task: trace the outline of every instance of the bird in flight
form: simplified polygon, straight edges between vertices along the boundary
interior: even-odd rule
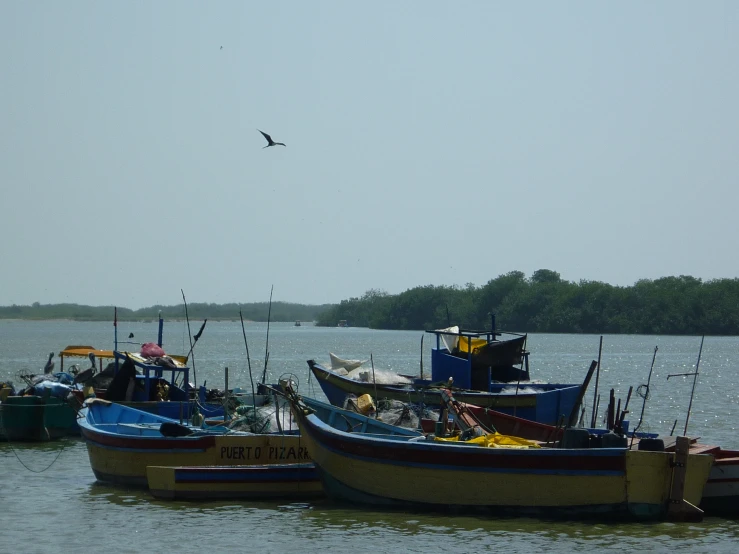
[[[287,146],[283,143],[277,142],[273,141],[273,140],[270,135],[258,129],[257,129],[264,137],[268,142],[267,146],[263,147],[263,149],[269,147],[277,145]]]
[[[223,46],[220,46],[220,50],[224,49],[223,48]]]

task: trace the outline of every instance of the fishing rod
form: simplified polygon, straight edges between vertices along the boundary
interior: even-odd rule
[[[256,397],[255,390],[250,361],[250,357],[249,353],[248,344],[246,336],[244,322],[242,312],[243,311],[239,310],[240,320],[241,320],[242,332],[245,344],[248,367],[251,385],[253,397],[254,413],[256,413]]]
[[[268,310],[267,331],[266,341],[265,348],[265,352],[264,367],[261,382],[265,385],[269,353],[268,349],[271,312],[272,296],[274,287],[272,284],[270,295],[269,306]]]
[[[184,291],[185,290],[181,289],[186,317],[187,326],[188,330],[188,336],[190,344],[190,351],[191,353],[194,346],[191,333],[187,304],[185,297]],[[193,374],[194,387],[197,388],[196,372],[195,367],[195,358],[193,354],[192,364]]]
[[[648,376],[647,384],[637,387],[637,394],[643,398],[643,402],[639,422],[632,433],[632,439],[630,449],[633,444],[634,438],[642,423],[645,410],[646,402],[650,395],[650,385],[652,373],[658,349],[658,346],[655,346],[653,358]]]

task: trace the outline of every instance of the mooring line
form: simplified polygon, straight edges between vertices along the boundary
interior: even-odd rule
[[[30,472],[39,474],[44,472],[51,468],[58,459],[63,451],[66,449],[66,445],[63,445],[52,462],[48,466],[42,470],[35,470],[27,466],[21,459],[8,436],[7,430],[4,425],[4,421],[2,415],[2,410],[0,410],[0,427],[3,431],[6,437],[11,450],[21,465]],[[47,428],[45,426],[44,428],[49,439],[50,435]]]

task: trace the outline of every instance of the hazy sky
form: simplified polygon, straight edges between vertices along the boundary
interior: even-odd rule
[[[511,270],[555,269],[566,279],[630,285],[639,279],[685,274],[707,279],[739,276],[739,182],[739,2],[492,2],[391,1],[359,2],[11,1],[0,2],[0,305],[67,302],[130,307],[180,303],[183,288],[189,302],[247,302],[267,300],[272,283],[276,300],[309,303],[337,302],[376,287],[395,294],[418,285],[481,284]],[[265,149],[258,127],[288,146]]]

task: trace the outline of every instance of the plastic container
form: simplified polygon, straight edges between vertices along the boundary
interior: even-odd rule
[[[361,414],[366,415],[375,411],[376,409],[374,402],[372,398],[369,394],[365,394],[357,397],[357,405],[358,409]]]

